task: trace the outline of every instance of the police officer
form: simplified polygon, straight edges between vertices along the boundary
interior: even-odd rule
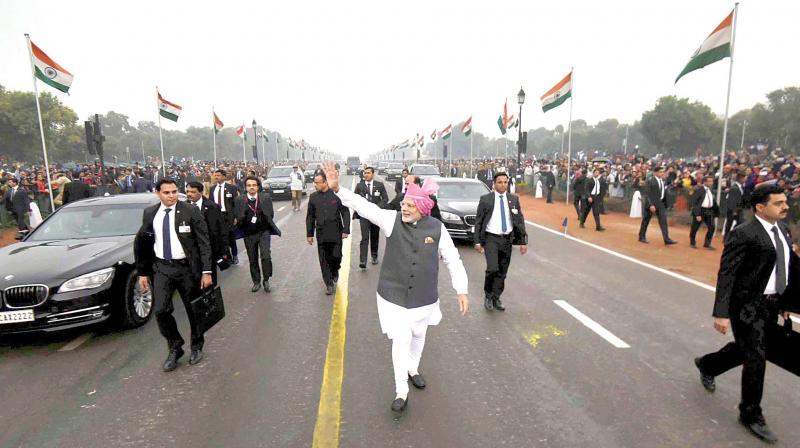
[[[338,280],[342,257],[342,240],[348,237],[350,232],[350,216],[349,209],[343,205],[340,199],[328,186],[326,176],[321,170],[314,175],[314,186],[316,191],[309,196],[306,220],[307,236],[308,245],[313,245],[315,232],[316,234],[319,260],[327,295],[332,295],[334,291],[334,285]]]
[[[245,247],[248,255],[251,278],[253,282],[251,292],[256,292],[260,289],[262,281],[265,292],[270,293],[269,279],[272,275],[271,246],[271,235],[281,235],[280,231],[273,221],[274,211],[271,197],[265,192],[259,192],[260,186],[259,178],[250,175],[245,180],[246,194],[238,196],[235,201],[234,210],[236,225],[243,231]]]
[[[204,338],[196,324],[196,319],[189,305],[191,301],[200,295],[200,289],[212,286],[212,258],[207,226],[198,209],[186,203],[178,201],[178,189],[175,181],[165,177],[156,184],[156,192],[161,202],[144,210],[142,226],[137,234],[135,244],[135,255],[140,287],[144,290],[150,289],[150,277],[153,278],[153,289],[154,311],[160,332],[167,340],[169,353],[162,369],[167,372],[176,369],[178,359],[184,354],[182,338],[173,315],[173,294],[177,290],[185,306],[191,329],[191,352],[189,364],[197,364],[203,357]]]
[[[197,181],[189,181],[186,185],[185,193],[189,204],[196,206],[200,210],[208,228],[210,241],[212,252],[212,276],[213,284],[217,286],[217,263],[229,259],[228,235],[229,231],[218,205],[212,201],[203,197],[204,188],[203,184]]]

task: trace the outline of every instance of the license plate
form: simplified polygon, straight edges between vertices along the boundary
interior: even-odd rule
[[[273,193],[277,194],[282,193],[284,193],[285,190],[273,190]]]
[[[20,322],[25,322],[34,321],[34,310],[19,310],[21,311],[0,312],[0,324],[4,324]]]

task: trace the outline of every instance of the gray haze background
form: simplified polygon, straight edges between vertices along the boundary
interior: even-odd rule
[[[516,94],[521,84],[529,96],[523,112],[523,129],[567,123],[568,106],[542,114],[538,98],[575,66],[575,117],[593,123],[609,117],[632,123],[661,96],[673,94],[705,102],[720,116],[724,111],[728,64],[727,60],[684,77],[677,86],[672,83],[698,45],[733,8],[733,2],[716,0],[630,1],[518,1],[496,2],[421,1],[392,2],[358,1],[217,2],[159,1],[70,3],[23,0],[1,0],[0,5],[0,84],[11,90],[32,90],[29,62],[23,33],[28,32],[41,48],[76,76],[69,96],[53,91],[82,117],[111,110],[129,115],[132,122],[157,119],[154,86],[158,85],[164,97],[184,107],[179,123],[164,121],[166,129],[211,125],[211,105],[229,128],[254,119],[267,128],[341,154],[368,154],[423,132],[428,139],[431,131],[474,115],[474,129],[489,136],[500,136],[495,122],[507,97],[512,113],[517,113]],[[766,92],[799,83],[800,2],[779,0],[741,1],[737,35],[731,113],[763,101]]]

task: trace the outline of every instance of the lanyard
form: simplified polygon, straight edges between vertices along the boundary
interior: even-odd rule
[[[253,212],[254,216],[257,216],[257,212],[259,205],[259,198],[257,195],[256,199],[255,206],[251,206],[250,203],[249,199],[248,202],[248,208]]]

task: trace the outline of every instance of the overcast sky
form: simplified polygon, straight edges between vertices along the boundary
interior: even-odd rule
[[[76,77],[69,96],[42,85],[82,116],[113,110],[128,115],[132,122],[156,120],[155,85],[167,99],[184,107],[179,123],[165,122],[165,128],[210,126],[212,104],[227,127],[255,120],[269,129],[342,154],[369,154],[423,132],[429,137],[431,131],[473,116],[476,131],[498,137],[496,120],[506,98],[516,114],[516,93],[522,85],[528,95],[523,111],[523,128],[550,127],[568,122],[569,105],[542,114],[538,98],[575,66],[574,117],[593,123],[609,117],[632,123],[662,95],[679,95],[704,102],[720,115],[724,112],[728,65],[726,60],[685,76],[676,86],[672,83],[695,49],[733,8],[733,2],[718,0],[580,0],[478,2],[456,1],[353,1],[209,2],[155,1],[52,2],[25,0],[0,0],[0,84],[14,90],[32,90],[28,54],[23,34],[28,31],[36,44]],[[763,101],[767,91],[800,83],[800,0],[744,0],[740,4],[730,113]]]

